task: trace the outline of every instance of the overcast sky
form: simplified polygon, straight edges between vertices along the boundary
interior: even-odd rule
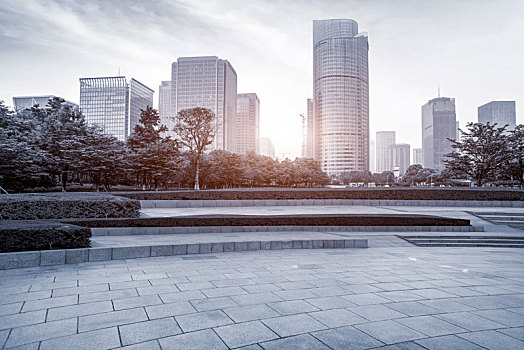
[[[360,31],[369,33],[370,109],[371,137],[379,130],[396,130],[398,143],[410,143],[413,147],[421,147],[421,124],[420,107],[430,99],[436,97],[439,82],[442,96],[456,98],[457,118],[463,127],[467,121],[476,121],[478,106],[493,100],[517,100],[517,123],[524,123],[521,108],[524,104],[524,0],[348,0],[342,1],[320,0],[204,0],[0,0],[0,99],[12,106],[12,96],[54,94],[79,103],[79,78],[117,75],[119,68],[122,75],[135,78],[155,90],[155,108],[158,103],[158,86],[162,80],[169,80],[171,63],[179,57],[212,55],[230,61],[238,74],[238,92],[257,92],[261,102],[261,136],[268,136],[274,141],[278,154],[286,153],[292,157],[299,155],[301,142],[301,122],[299,114],[306,111],[306,98],[312,97],[312,19],[351,18],[358,22]]]

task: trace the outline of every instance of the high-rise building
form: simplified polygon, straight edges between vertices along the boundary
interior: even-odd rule
[[[426,168],[432,168],[438,170],[442,170],[446,167],[444,161],[447,154],[452,152],[451,142],[447,139],[455,139],[457,135],[456,123],[455,98],[438,97],[427,102],[422,108],[422,134],[423,166]]]
[[[252,152],[259,154],[259,134],[260,112],[260,102],[256,93],[243,93],[241,94],[237,94],[237,113],[235,139],[235,152],[241,154],[246,154]]]
[[[13,97],[13,106],[16,111],[20,111],[25,109],[29,109],[37,105],[40,107],[46,107],[48,100],[58,96],[52,95],[44,95],[40,96],[21,96]],[[72,107],[78,107],[78,104],[68,101],[64,102]]]
[[[508,125],[507,130],[511,130],[515,128],[516,124],[516,105],[515,101],[493,101],[478,107],[478,122],[485,124],[489,122],[492,125],[496,123],[499,127],[506,125]]]
[[[417,164],[422,165],[423,163],[423,153],[422,148],[414,148],[413,151],[413,160],[412,164]]]
[[[310,158],[315,158],[315,119],[314,114],[313,99],[309,98],[307,100],[307,105],[306,126],[307,130],[306,135],[307,133],[306,148],[305,157]]]
[[[174,122],[172,118],[171,109],[171,81],[162,81],[159,87],[159,105],[158,110],[161,121],[161,124],[165,125],[168,129],[167,135],[174,136],[173,128]]]
[[[260,150],[259,154],[265,156],[271,157],[271,158],[275,159],[275,148],[273,143],[270,138],[266,137],[260,137],[259,144]]]
[[[370,172],[375,173],[376,171],[376,150],[375,141],[372,139],[370,139],[370,162],[369,160],[370,168]]]
[[[351,171],[367,171],[369,167],[369,103],[368,70],[368,39],[366,34],[358,32],[358,24],[354,20],[348,19],[313,20],[313,71],[315,130],[315,159],[320,161],[321,169],[331,175]]]
[[[402,143],[403,144],[396,144],[391,146],[392,156],[393,168],[399,168],[399,174],[400,176],[404,175],[406,171],[410,164],[410,145]]]
[[[154,91],[136,80],[132,78],[128,83],[123,75],[113,77],[87,78],[80,78],[80,108],[84,115],[87,123],[100,126],[107,133],[113,135],[122,141],[126,141],[129,135],[132,133],[140,118],[141,110],[145,110],[147,106],[153,107],[153,97]]]
[[[171,114],[176,115],[180,110],[197,107],[208,108],[214,112],[216,120],[216,132],[214,142],[209,149],[221,149],[231,151],[235,151],[235,134],[236,130],[235,123],[237,116],[237,74],[231,64],[226,60],[219,59],[214,56],[206,56],[202,57],[182,57],[172,64],[171,94]]]
[[[376,134],[376,172],[381,173],[385,171],[392,171],[393,167],[392,150],[392,146],[396,144],[396,135],[395,131],[377,131]]]

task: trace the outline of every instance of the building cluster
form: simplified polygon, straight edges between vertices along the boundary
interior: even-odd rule
[[[422,148],[414,148],[412,160],[409,143],[397,143],[395,131],[377,131],[375,141],[369,138],[369,111],[368,38],[366,33],[359,32],[357,22],[350,19],[313,20],[313,97],[307,99],[307,111],[302,115],[302,156],[315,159],[329,176],[352,171],[392,172],[400,176],[405,173],[410,164],[420,164],[425,167],[440,170],[444,168],[446,155],[452,151],[450,139],[459,139],[459,127],[456,116],[454,98],[437,97],[423,105],[421,114],[422,126],[421,134]],[[275,158],[275,149],[271,139],[260,137],[260,101],[256,93],[237,93],[237,73],[229,61],[213,56],[198,57],[181,57],[171,64],[171,79],[160,83],[158,97],[158,109],[162,124],[168,127],[170,136],[175,137],[173,129],[178,111],[195,107],[204,107],[212,110],[215,115],[216,136],[209,150],[225,150],[239,154],[256,153]],[[154,91],[135,79],[128,80],[123,76],[80,78],[80,108],[89,124],[98,124],[105,132],[112,134],[122,141],[126,141],[139,121],[141,110],[153,105]],[[516,124],[515,101],[494,101],[478,107],[478,121],[484,123],[489,122],[514,128]],[[45,105],[51,96],[28,96],[12,98],[16,110],[31,107],[36,104]]]

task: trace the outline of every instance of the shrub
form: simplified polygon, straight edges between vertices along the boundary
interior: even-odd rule
[[[0,227],[0,252],[10,252],[61,249],[82,248],[90,247],[91,230],[89,228],[76,226],[68,224],[63,224],[56,222],[15,220],[17,221],[3,221]]]
[[[55,219],[68,218],[96,218],[119,217],[139,217],[140,203],[136,200],[100,193],[43,193],[41,194],[22,194],[0,195],[0,219],[9,220]]]
[[[122,192],[117,195],[139,200],[269,200],[292,199],[353,199],[376,200],[469,200],[492,201],[524,201],[524,191],[518,190],[478,189],[434,188],[415,189],[411,188],[389,188],[331,189],[320,188],[312,189],[273,189],[235,190],[214,190],[192,191],[146,192]]]

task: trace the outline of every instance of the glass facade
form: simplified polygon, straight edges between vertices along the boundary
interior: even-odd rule
[[[393,167],[393,163],[392,146],[394,146],[396,142],[396,131],[377,131],[376,134],[376,172],[381,173],[385,171],[392,171]]]
[[[359,34],[357,22],[350,19],[313,20],[313,71],[315,130],[315,159],[319,160],[323,170],[330,174],[338,174],[350,171],[369,171],[369,103],[368,70],[368,40],[366,34]]]
[[[216,135],[212,149],[223,149],[231,151],[235,151],[235,126],[237,111],[237,75],[230,63],[226,60],[221,60],[214,56],[207,56],[203,57],[183,57],[172,63],[171,96],[171,112],[175,116],[180,110],[197,107],[202,107],[210,109],[215,113],[216,121]]]
[[[396,144],[391,146],[392,162],[393,168],[399,168],[399,174],[400,176],[404,175],[406,171],[410,164],[410,144]]]
[[[455,98],[440,97],[431,100],[422,107],[422,135],[423,167],[439,170],[443,170],[445,167],[444,159],[446,158],[445,155],[452,152],[451,142],[447,139],[456,139],[457,134],[457,130],[455,106]]]
[[[423,155],[422,148],[414,148],[413,151],[413,160],[412,164],[417,164],[422,165],[423,163]]]
[[[271,157],[271,158],[275,159],[275,148],[273,143],[270,138],[266,137],[261,137],[259,141],[260,151],[260,155]]]
[[[105,133],[113,135],[122,141],[126,141],[139,119],[140,110],[153,105],[153,95],[154,91],[132,78],[129,85],[124,76],[117,76],[115,77],[87,78],[80,78],[80,108],[88,124],[101,126]]]
[[[515,101],[493,101],[479,107],[478,108],[478,122],[484,124],[488,123],[493,124],[497,123],[497,126],[501,127],[508,124],[507,130],[511,130],[515,128],[516,124],[516,105]]]
[[[241,154],[246,154],[252,152],[259,153],[259,133],[260,111],[260,102],[258,96],[254,93],[237,94],[237,110],[236,129],[235,152]]]
[[[161,124],[165,125],[169,129],[166,135],[174,136],[174,132],[172,130],[174,126],[174,122],[172,118],[171,107],[171,81],[162,81],[159,87],[159,115],[161,120]]]
[[[315,138],[314,140],[315,127],[314,104],[313,99],[309,98],[307,100],[307,135],[306,148],[305,157],[310,158],[315,158]]]

